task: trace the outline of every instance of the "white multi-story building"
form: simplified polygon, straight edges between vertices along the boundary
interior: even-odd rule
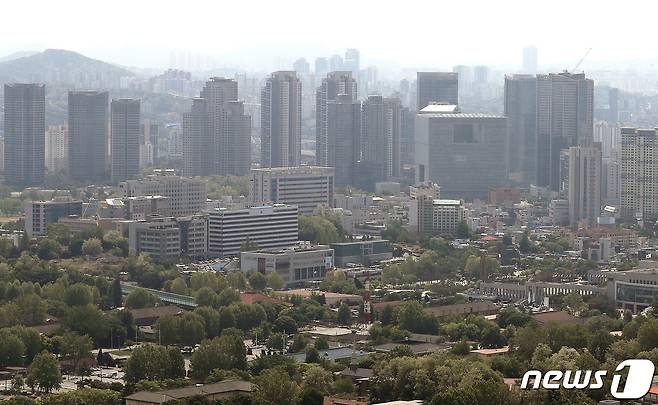
[[[258,271],[263,274],[274,272],[278,273],[284,281],[286,286],[290,286],[308,281],[314,281],[323,280],[327,271],[333,267],[334,250],[325,245],[318,245],[312,246],[302,242],[299,246],[286,249],[269,249],[240,253],[240,263],[241,271],[245,273]]]
[[[51,173],[58,173],[64,171],[68,168],[68,127],[65,125],[55,125],[47,127],[45,135],[45,161],[46,169]]]
[[[321,167],[304,166],[300,167],[290,167],[255,169],[251,171],[251,186],[250,199],[252,204],[257,205],[272,203],[297,205],[301,214],[310,215],[318,205],[332,206],[334,195],[334,168],[328,167]]]
[[[462,200],[433,199],[429,196],[421,195],[419,197],[411,200],[409,214],[409,224],[412,231],[420,233],[437,234],[450,234],[455,232],[458,224],[464,220],[464,209]]]
[[[293,205],[275,204],[235,210],[221,208],[209,212],[208,231],[208,252],[210,256],[217,257],[237,256],[240,252],[241,245],[247,241],[257,244],[259,248],[265,249],[274,248],[284,248],[294,246],[298,241],[298,207]]]
[[[119,188],[123,197],[152,196],[160,196],[169,197],[170,201],[170,215],[176,217],[192,215],[201,212],[204,208],[207,198],[207,184],[203,179],[177,176],[173,174],[173,171],[167,170],[161,171],[156,169],[155,174],[139,180],[130,180],[120,183]]]

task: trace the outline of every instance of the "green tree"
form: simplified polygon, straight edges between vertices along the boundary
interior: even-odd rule
[[[146,290],[139,288],[131,292],[126,298],[126,307],[133,309],[137,309],[155,306],[158,298]]]
[[[305,364],[306,363],[317,363],[319,364],[321,359],[320,356],[318,349],[312,346],[310,346],[306,348]]]
[[[82,254],[89,256],[95,256],[99,255],[103,252],[102,243],[100,239],[95,238],[91,238],[84,241],[82,245]]]
[[[343,325],[350,325],[352,321],[352,316],[351,311],[349,307],[346,303],[342,302],[338,310],[337,317],[338,322]]]
[[[460,341],[453,346],[451,350],[451,353],[457,355],[465,355],[469,353],[471,348],[470,347],[468,343],[464,341]]]
[[[522,237],[519,243],[519,249],[521,253],[530,253],[532,250],[532,246],[530,241],[528,231],[524,232]]]
[[[315,365],[309,367],[306,371],[304,375],[304,388],[314,388],[321,392],[325,394],[329,392],[331,388],[333,382],[333,378],[331,373],[319,366]]]
[[[39,241],[38,248],[38,257],[43,260],[51,260],[59,258],[62,252],[62,248],[60,244],[56,241],[52,239],[47,238]]]
[[[343,241],[344,238],[339,233],[337,228],[331,221],[319,216],[299,216],[299,239],[313,242],[321,244],[329,244]]]
[[[171,284],[170,289],[169,289],[171,293],[182,295],[187,295],[188,291],[187,283],[185,281],[182,277],[178,277],[172,281]]]
[[[269,369],[262,372],[255,380],[256,387],[255,392],[257,403],[271,405],[285,405],[295,403],[299,390],[299,386],[290,377],[287,373],[279,369]]]
[[[0,333],[0,366],[4,367],[9,366],[21,366],[23,361],[23,356],[26,349],[24,344],[19,337],[6,331],[1,331],[4,333]]]
[[[255,290],[260,291],[266,288],[267,284],[267,281],[264,275],[259,272],[254,272],[249,275],[248,279],[249,281],[249,285]]]
[[[658,318],[654,318],[646,321],[639,329],[637,335],[637,339],[641,350],[645,351],[649,351],[657,347],[658,347]]]
[[[266,277],[267,281],[267,285],[274,290],[278,290],[282,289],[285,283],[284,280],[281,275],[276,272],[269,272]]]
[[[181,370],[184,370],[183,359],[178,349],[150,344],[146,344],[135,348],[126,364],[125,371],[125,379],[128,384],[134,384],[141,380],[156,381],[182,377]]]
[[[217,305],[218,296],[211,287],[202,287],[196,291],[195,297],[195,301],[199,307],[203,307],[205,306],[212,307],[218,306]]]
[[[223,335],[210,340],[204,341],[191,357],[192,376],[203,381],[214,369],[222,369],[226,370],[237,369],[245,369],[247,365],[246,358],[246,349],[240,336],[233,335]]]
[[[466,222],[466,221],[461,220],[457,225],[455,232],[455,237],[459,239],[466,239],[470,238],[470,231]]]
[[[90,337],[85,335],[81,336],[71,332],[66,332],[61,338],[60,353],[64,358],[71,361],[75,372],[80,372],[80,365],[82,360],[91,358],[91,351],[93,347],[92,341]]]
[[[123,302],[120,278],[116,277],[113,281],[110,288],[110,294],[111,303],[113,307],[121,307]]]
[[[57,358],[53,355],[47,352],[43,352],[34,358],[32,364],[28,367],[26,375],[26,383],[34,390],[35,387],[44,392],[50,392],[54,389],[58,389],[61,385],[62,379]]]
[[[65,301],[67,305],[72,306],[79,306],[88,305],[93,303],[93,295],[91,287],[81,283],[77,283],[70,286],[66,289],[65,297]]]
[[[285,351],[285,336],[280,333],[275,333],[270,335],[267,339],[265,344],[268,349],[275,351]]]

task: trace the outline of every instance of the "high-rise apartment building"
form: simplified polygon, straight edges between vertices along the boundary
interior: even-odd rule
[[[361,159],[358,166],[359,171],[360,187],[373,191],[375,183],[393,179],[400,176],[400,145],[401,123],[401,106],[398,98],[385,98],[381,96],[370,96],[362,103],[362,112]]]
[[[38,185],[43,183],[45,172],[45,85],[41,84],[5,84],[4,89],[4,156],[6,185],[21,187]]]
[[[261,92],[261,167],[290,167],[299,166],[301,159],[301,132],[302,110],[302,87],[301,82],[294,71],[279,71],[273,73],[266,81],[265,85]]]
[[[508,120],[508,163],[510,178],[513,183],[525,187],[536,183],[537,139],[537,80],[535,76],[529,75],[514,75],[505,77],[504,114]]]
[[[117,183],[123,181],[136,177],[139,173],[139,164],[140,156],[139,152],[141,128],[140,127],[140,99],[113,99],[111,103],[111,178],[113,183]]]
[[[421,110],[431,103],[442,103],[454,105],[458,105],[458,73],[454,72],[417,72],[417,110]]]
[[[339,95],[344,94],[351,97],[352,101],[357,100],[357,83],[350,72],[342,71],[334,71],[327,74],[326,78],[323,79],[321,84],[316,93],[316,164],[319,166],[329,166],[328,137],[328,106],[329,102],[335,100]]]
[[[170,198],[170,205],[171,215],[175,217],[188,216],[200,212],[204,209],[207,198],[207,182],[201,179],[177,176],[170,172],[166,171],[156,171],[154,175],[147,176],[146,178],[137,180],[130,180],[120,183],[119,188],[123,197],[154,196],[162,196]]]
[[[260,249],[293,247],[298,241],[298,207],[279,204],[269,206],[263,206],[234,210],[219,208],[209,213],[208,232],[208,254],[213,257],[239,256],[241,245],[247,241],[257,244]]]
[[[403,107],[401,111],[401,123],[400,146],[400,157],[401,165],[409,165],[414,164],[414,144],[415,112],[416,111],[408,107]]]
[[[251,171],[250,191],[249,195],[251,203],[255,205],[272,204],[298,205],[299,213],[311,216],[318,205],[332,206],[334,194],[334,168],[328,167],[300,166],[302,167],[271,168],[255,169]]]
[[[109,95],[107,91],[69,91],[68,96],[68,118],[69,140],[68,146],[69,164],[68,170],[70,178],[83,182],[104,182],[108,178],[106,165],[108,152],[109,106]]]
[[[183,114],[183,157],[184,163],[183,174],[187,176],[228,175],[246,175],[249,171],[251,159],[251,116],[244,114],[244,104],[238,100],[238,88],[236,80],[223,78],[213,77],[206,84],[202,90],[199,98],[195,98],[190,112]]]
[[[499,187],[507,185],[507,119],[500,116],[476,113],[461,113],[456,106],[436,104],[428,106],[416,115],[415,132],[416,179],[420,182],[431,181],[440,185],[442,195],[448,198],[486,199],[490,187]]]
[[[308,76],[310,73],[310,66],[306,59],[302,57],[302,58],[297,59],[293,64],[293,70],[300,76]]]
[[[536,47],[532,46],[523,49],[523,60],[522,67],[523,73],[536,74],[538,69],[538,52]]]
[[[346,70],[351,71],[354,77],[358,75],[360,68],[360,53],[358,49],[351,48],[346,50],[343,65],[343,69]]]
[[[593,133],[593,81],[586,78],[584,73],[574,74],[566,72],[556,74],[537,75],[537,186],[549,186],[552,191],[559,191],[560,167],[560,152],[572,146],[588,146],[592,143]]]
[[[344,67],[344,63],[343,58],[339,55],[332,55],[329,59],[329,70],[332,71],[341,71],[345,70]]]
[[[572,226],[583,220],[594,224],[601,211],[602,164],[600,144],[595,144],[594,146],[584,147],[573,147],[569,148],[569,178],[568,183],[569,221]]]
[[[68,168],[68,127],[65,125],[52,125],[47,127],[45,135],[45,166],[49,173],[60,173],[65,172]]]
[[[656,129],[642,129],[626,127],[621,129],[622,142],[621,159],[621,217],[628,219],[641,219],[652,222],[658,219],[658,134]]]
[[[327,58],[325,57],[319,57],[315,59],[314,66],[314,72],[315,76],[317,79],[325,77],[326,75],[329,71],[329,63]]]
[[[355,185],[355,173],[360,156],[361,146],[361,103],[355,100],[353,96],[346,94],[342,94],[327,103],[327,166],[335,168],[335,182],[337,186]]]

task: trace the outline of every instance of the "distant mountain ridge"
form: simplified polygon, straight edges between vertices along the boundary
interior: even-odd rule
[[[36,51],[18,51],[0,58],[0,63],[1,63],[21,58],[26,57],[28,57],[40,53]]]
[[[133,72],[121,67],[95,59],[89,58],[83,55],[72,51],[55,49],[48,49],[42,52],[5,61],[0,63],[0,83],[19,82],[37,82],[55,85],[62,85],[77,88],[114,88],[119,87],[121,78],[136,76]]]

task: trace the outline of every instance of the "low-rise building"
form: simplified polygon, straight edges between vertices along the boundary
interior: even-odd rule
[[[241,395],[249,395],[253,389],[252,383],[246,381],[234,380],[225,380],[219,382],[208,384],[199,384],[186,387],[160,391],[140,391],[132,394],[124,398],[126,405],[159,405],[173,401],[177,402],[194,397],[202,396],[212,402],[226,399]]]
[[[76,200],[52,200],[48,201],[28,201],[25,205],[25,229],[29,237],[36,236],[42,236],[46,234],[48,226],[55,223],[61,218],[73,215],[80,216],[82,213],[82,201]]]
[[[371,265],[378,262],[392,258],[392,246],[390,241],[382,239],[370,239],[368,240],[331,244],[330,246],[334,251],[334,263],[336,267],[345,267],[349,264],[354,264]]]
[[[333,259],[334,251],[326,245],[312,245],[304,243],[291,248],[277,249],[267,249],[240,253],[240,266],[243,273],[253,272],[257,271],[263,274],[274,272],[281,276],[287,287],[309,281],[318,281],[324,279],[327,271],[333,267]]]

